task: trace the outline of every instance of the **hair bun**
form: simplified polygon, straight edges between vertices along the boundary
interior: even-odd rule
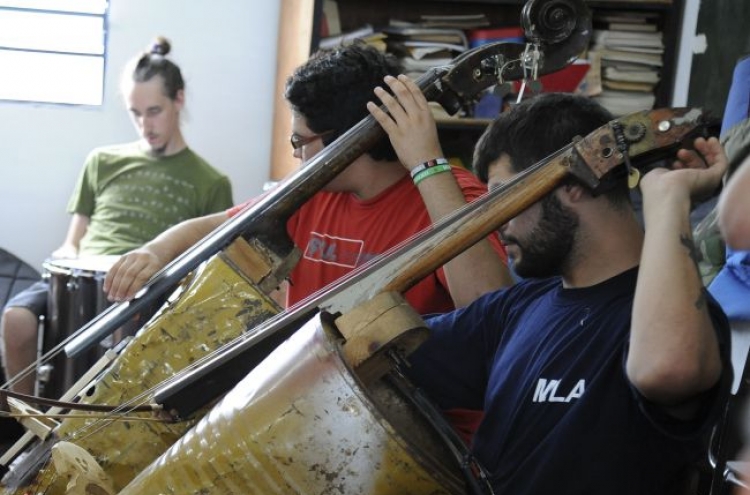
[[[162,37],[157,37],[151,46],[149,53],[156,55],[165,56],[170,52],[171,48],[171,44],[166,38]]]

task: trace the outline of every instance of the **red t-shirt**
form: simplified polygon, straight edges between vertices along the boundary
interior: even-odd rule
[[[373,198],[359,201],[354,194],[318,192],[294,214],[287,223],[288,235],[302,251],[302,257],[291,273],[286,305],[291,306],[431,225],[431,220],[417,188],[407,173],[403,179]],[[443,270],[439,268],[404,294],[408,302],[421,314],[444,312],[454,309]],[[486,192],[486,186],[467,170],[454,167],[453,173],[467,200],[472,201]],[[494,249],[505,259],[505,251],[494,233],[489,237]],[[231,217],[257,200],[254,198],[227,211]]]

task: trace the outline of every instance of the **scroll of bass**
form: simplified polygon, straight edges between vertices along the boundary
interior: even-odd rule
[[[300,253],[284,233],[286,221],[301,205],[385,134],[375,120],[369,116],[336,140],[270,194],[223,225],[202,242],[159,272],[133,301],[114,305],[81,329],[69,341],[64,350],[73,357],[116,330],[182,281],[182,287],[137,335],[104,373],[90,383],[80,398],[80,403],[109,404],[127,412],[131,404],[149,402],[152,388],[180,373],[183,369],[198,362],[280,311],[268,295],[289,273]],[[589,13],[581,0],[530,0],[524,8],[522,22],[531,45],[496,43],[468,51],[448,66],[434,69],[417,81],[429,99],[439,101],[451,114],[469,102],[483,89],[504,81],[553,72],[572,62],[587,46],[591,30]],[[71,443],[83,448],[100,466],[117,491],[191,427],[193,422],[162,423],[128,419],[117,413],[104,420],[71,415],[46,428],[43,441],[34,445],[20,461],[11,465],[3,481],[4,493],[65,493],[67,478],[60,475],[51,461],[56,444]],[[206,405],[208,401],[195,396],[198,404]]]
[[[423,440],[419,422],[404,423],[390,410],[391,398],[382,399],[384,367],[374,363],[390,360],[395,348],[398,354],[410,352],[421,341],[419,337],[384,346],[382,330],[404,321],[405,335],[425,326],[398,309],[401,300],[396,296],[547,194],[566,177],[574,176],[596,192],[612,175],[622,181],[623,162],[635,167],[669,154],[704,127],[703,113],[696,109],[662,109],[634,114],[617,119],[561,150],[430,228],[294,310],[280,324],[268,323],[255,330],[257,335],[287,326],[299,327],[299,319],[307,322],[235,386],[201,421],[122,490],[119,495],[163,494],[172,495],[275,493],[371,493],[379,495],[465,494],[455,462],[446,461],[447,446]],[[224,354],[213,359],[223,363],[203,366],[214,372],[232,364]],[[247,356],[241,343],[231,354],[241,363]],[[307,315],[315,308],[321,312],[311,320]],[[198,376],[212,381],[209,373]],[[406,318],[391,317],[396,311]],[[372,354],[362,357],[363,348]]]

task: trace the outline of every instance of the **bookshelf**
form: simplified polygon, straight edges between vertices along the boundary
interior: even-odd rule
[[[655,107],[670,106],[675,85],[676,65],[682,26],[685,0],[598,0],[586,2],[594,12],[627,11],[638,13],[653,14],[659,31],[663,34],[664,51],[662,56],[663,62],[660,72],[660,80],[655,89]]]
[[[330,23],[324,11],[324,2],[330,0],[294,0],[311,2],[311,16],[301,29],[313,28],[310,37],[280,38],[278,47],[280,55],[293,46],[304,46],[311,53],[318,48],[329,24],[337,25],[342,33],[354,31],[370,25],[377,31],[386,26],[393,19],[409,22],[419,22],[422,15],[454,15],[483,14],[491,27],[518,26],[524,0],[380,0],[376,2],[369,0],[336,0],[337,19]],[[664,46],[663,65],[660,70],[660,79],[654,90],[655,106],[670,106],[676,69],[675,65],[683,14],[683,0],[590,0],[585,2],[593,12],[608,12],[627,11],[647,13],[654,18],[659,30],[663,33]],[[470,119],[459,123],[448,120],[438,122],[441,139],[447,154],[470,158],[472,145],[488,123],[486,119]],[[283,167],[279,167],[274,158],[272,178],[281,178],[285,173]],[[282,6],[282,23],[289,24],[285,20]],[[280,109],[275,114],[283,114],[284,110]],[[462,148],[468,146],[468,151]]]

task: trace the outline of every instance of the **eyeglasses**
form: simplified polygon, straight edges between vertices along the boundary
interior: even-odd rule
[[[290,136],[290,142],[293,149],[297,150],[310,143],[318,139],[320,139],[334,132],[330,130],[322,133],[317,134],[313,134],[309,136],[302,136],[298,134],[294,133]]]

